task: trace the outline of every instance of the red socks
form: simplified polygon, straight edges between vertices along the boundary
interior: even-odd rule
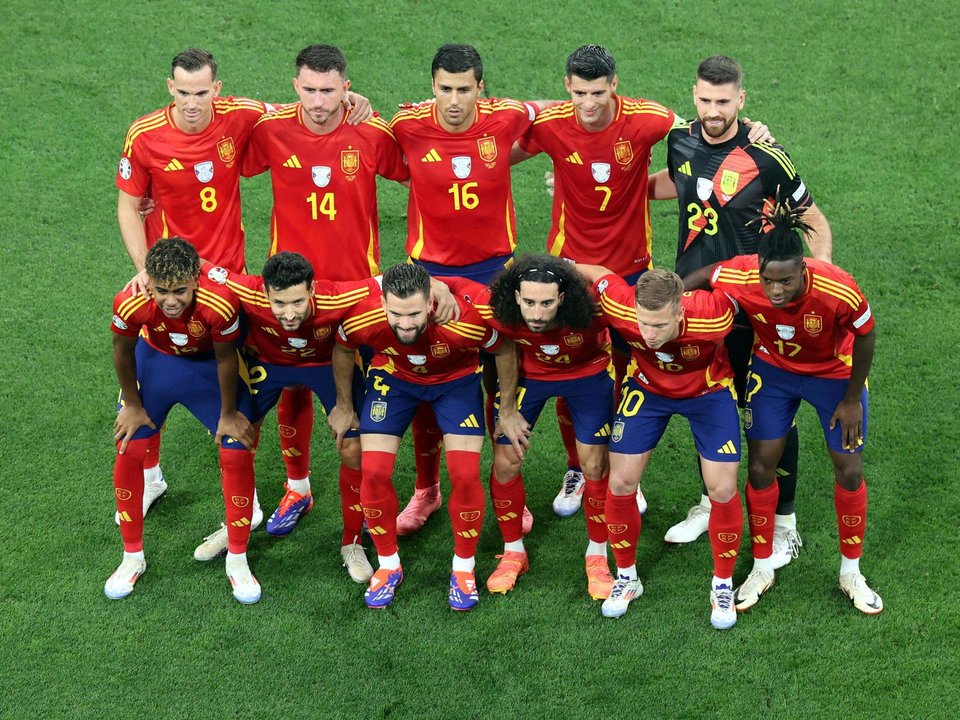
[[[277,406],[277,415],[279,427],[280,444],[286,470],[287,478],[295,480],[307,479],[310,474],[310,450],[311,434],[314,421],[314,410],[311,390],[305,387],[282,390],[280,400]]]
[[[229,552],[237,554],[246,552],[250,533],[253,508],[253,498],[255,490],[254,469],[254,455],[251,451],[224,448],[220,446],[219,451],[223,493],[226,513],[226,522]]]
[[[566,402],[564,398],[558,397],[556,401],[556,411],[559,429],[562,441],[567,454],[567,464],[568,468],[580,468],[578,452],[577,452],[575,431],[573,424],[573,420]]]
[[[448,501],[448,510],[454,534],[454,554],[462,558],[469,558],[475,555],[483,520],[485,505],[485,495],[480,479],[480,453],[467,451],[447,451],[447,464],[451,485],[451,491]]]
[[[740,545],[743,522],[743,510],[739,493],[723,504],[712,500],[708,530],[714,562],[714,575],[719,578],[729,578],[733,576]]]
[[[362,456],[362,482],[360,486],[360,498],[367,527],[376,547],[378,555],[389,556],[398,552],[396,526],[396,518],[399,504],[397,495],[392,482],[392,477],[396,459],[396,454],[377,451],[363,451]]]
[[[521,473],[506,483],[499,483],[495,480],[493,471],[491,469],[490,488],[490,493],[496,517],[504,542],[515,542],[523,539],[522,526],[522,514],[526,499],[524,484]]]
[[[144,488],[143,472],[146,458],[153,437],[159,439],[160,433],[149,438],[129,441],[124,454],[117,453],[113,470],[114,490],[117,509],[120,515],[120,531],[126,553],[142,551],[143,519],[142,509]]]
[[[416,469],[415,489],[420,490],[431,488],[439,484],[439,474],[441,458],[440,453],[442,446],[442,434],[436,420],[432,407],[426,403],[421,403],[413,419],[411,427],[415,457]]]
[[[606,522],[605,509],[609,476],[605,476],[599,480],[586,479],[583,500],[583,510],[586,523],[588,537],[590,541],[601,543],[606,542],[608,538]]]
[[[144,460],[144,469],[151,469],[159,465],[162,430],[146,439],[147,447],[147,453]]]
[[[609,541],[615,558],[617,568],[628,568],[636,564],[636,548],[641,529],[641,517],[637,505],[635,493],[621,496],[614,495],[608,488],[605,504],[605,515]]]
[[[341,545],[360,543],[360,536],[364,519],[360,496],[361,478],[361,471],[341,464],[339,475],[339,482],[340,500],[343,523],[343,529]]]
[[[841,553],[845,558],[855,559],[861,557],[866,525],[867,497],[866,483],[863,479],[858,489],[854,491],[845,490],[839,484],[835,484],[834,495],[834,501],[838,524],[840,548]]]
[[[762,559],[771,558],[774,529],[774,517],[779,495],[779,488],[777,482],[773,482],[770,486],[762,490],[756,490],[748,483],[746,487],[746,496],[753,557]]]

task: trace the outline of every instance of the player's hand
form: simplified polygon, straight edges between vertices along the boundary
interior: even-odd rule
[[[142,294],[144,298],[149,299],[150,295],[148,287],[148,277],[145,269],[139,272],[129,281],[123,286],[123,291],[129,290],[132,296],[138,294]]]
[[[529,445],[529,438],[531,434],[530,425],[518,410],[506,410],[501,406],[500,413],[494,433],[495,437],[503,436],[507,438],[521,461]]]
[[[742,121],[749,128],[748,135],[748,140],[752,143],[762,142],[772,144],[776,143],[775,139],[769,131],[769,128],[761,122],[757,121],[752,121],[745,116]]]
[[[138,211],[141,219],[145,219],[149,215],[155,211],[156,203],[154,199],[149,197],[142,197],[139,206]]]
[[[829,426],[832,431],[839,421],[841,429],[841,446],[846,450],[853,453],[863,444],[863,410],[858,398],[852,401],[844,399],[840,402],[832,415]]]
[[[435,279],[431,279],[431,298],[433,309],[431,316],[431,323],[441,325],[452,321],[457,322],[460,318],[460,308],[448,286],[444,283]]]
[[[119,443],[118,448],[119,455],[124,453],[130,440],[141,427],[146,426],[153,430],[157,428],[142,406],[133,406],[129,403],[124,403],[117,416],[114,426],[114,442]]]
[[[343,98],[343,102],[345,109],[353,109],[347,120],[347,125],[356,125],[371,119],[374,115],[373,109],[369,99],[352,91],[348,91]]]
[[[555,177],[553,171],[547,171],[544,176],[545,178],[546,191],[549,196],[553,197],[555,192]]]
[[[253,426],[242,412],[237,411],[233,413],[221,416],[218,423],[215,435],[215,442],[219,447],[223,438],[231,438],[239,442],[248,450],[252,448],[255,438],[255,431]]]
[[[346,433],[351,430],[355,430],[359,429],[359,418],[354,410],[347,411],[336,405],[328,415],[328,425],[335,440],[337,452],[341,451]]]

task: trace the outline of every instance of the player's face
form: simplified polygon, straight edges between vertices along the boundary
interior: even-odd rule
[[[168,90],[173,98],[175,107],[174,113],[179,128],[189,133],[199,132],[208,126],[212,118],[213,98],[219,95],[222,82],[214,79],[212,70],[208,65],[196,71],[189,72],[179,67],[174,69],[173,78],[167,80]]]
[[[641,307],[636,307],[637,317],[637,323],[644,342],[651,349],[657,349],[678,337],[683,316],[683,307],[679,304],[670,304],[658,310],[647,310]]]
[[[530,281],[520,281],[519,290],[515,291],[515,297],[524,321],[530,330],[537,333],[550,329],[554,326],[559,308],[563,301],[564,296],[556,283],[545,283]]]
[[[343,114],[343,99],[350,87],[350,81],[346,80],[335,70],[324,72],[318,72],[304,66],[293,80],[293,84],[303,107],[304,123],[315,132],[324,132],[334,129],[339,123]]]
[[[717,143],[729,140],[737,133],[736,123],[739,111],[743,109],[745,98],[744,90],[733,83],[717,85],[699,79],[692,90],[698,117],[709,142]]]
[[[782,307],[787,305],[797,298],[805,289],[805,263],[801,260],[786,260],[768,262],[760,274],[761,285],[765,294],[774,307]]]
[[[460,73],[452,73],[439,69],[433,79],[433,90],[441,123],[448,131],[459,132],[471,126],[476,113],[476,104],[484,83],[475,79],[473,69]]]
[[[586,80],[576,75],[565,78],[566,89],[569,93],[580,123],[589,129],[601,130],[611,123],[616,103],[612,97],[616,90],[618,81],[616,74],[610,82],[605,76],[594,80]]]
[[[269,287],[265,288],[271,311],[276,319],[280,322],[284,330],[290,332],[298,330],[311,311],[310,300],[313,293],[313,284],[302,283],[282,290],[277,290]]]
[[[165,316],[172,318],[179,318],[192,303],[197,286],[197,281],[192,279],[178,283],[160,283],[149,277],[150,288],[155,301]]]
[[[414,343],[426,329],[429,319],[429,298],[420,293],[416,293],[406,298],[399,298],[391,293],[386,293],[383,298],[382,303],[387,316],[388,323],[398,340],[403,344],[409,345]]]

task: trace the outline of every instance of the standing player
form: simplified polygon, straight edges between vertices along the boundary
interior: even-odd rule
[[[728,56],[712,56],[699,64],[693,97],[699,120],[676,128],[669,134],[667,168],[652,178],[655,196],[679,199],[679,233],[676,270],[682,277],[700,268],[738,255],[755,253],[760,236],[755,226],[747,227],[778,192],[791,198],[795,206],[806,209],[805,219],[812,227],[807,239],[814,257],[830,262],[832,239],[828,222],[816,205],[782,146],[752,141],[738,115],[745,102],[741,67]],[[776,521],[773,563],[778,568],[787,564],[803,545],[797,532],[794,505],[798,460],[798,431],[792,427],[777,471],[781,492]],[[747,316],[741,312],[726,342],[734,370],[738,397],[742,404],[753,333]],[[700,504],[691,508],[686,519],[667,530],[666,542],[683,543],[693,541],[707,529],[711,501],[704,492]]]
[[[239,313],[231,295],[199,275],[200,261],[195,249],[183,239],[173,238],[156,243],[144,258],[150,299],[123,290],[113,301],[114,363],[122,393],[120,408],[114,428],[118,450],[114,468],[114,488],[124,547],[123,561],[104,586],[106,597],[116,600],[128,596],[146,568],[142,543],[143,525],[144,462],[152,451],[149,439],[158,432],[174,403],[186,406],[214,436],[220,448],[220,466],[227,523],[228,545],[226,571],[236,599],[242,603],[257,603],[262,592],[247,563],[246,550],[251,527],[254,482],[249,392],[239,380],[239,361],[235,346],[240,334]]]
[[[874,320],[868,302],[851,276],[827,262],[804,258],[800,231],[809,234],[811,227],[805,223],[806,213],[786,202],[776,205],[766,220],[771,230],[761,238],[757,255],[741,256],[719,263],[712,273],[712,284],[737,300],[750,318],[756,335],[750,367],[744,423],[749,449],[749,482],[746,494],[755,567],[735,593],[737,610],[748,610],[773,583],[775,575],[771,559],[772,531],[778,492],[777,465],[801,399],[817,409],[835,472],[834,494],[841,558],[838,585],[860,611],[871,615],[883,612],[882,598],[869,588],[859,567],[866,527],[867,497],[861,454],[868,430],[868,401],[866,383],[875,348]]]
[[[363,598],[371,609],[389,606],[403,577],[397,544],[396,521],[398,501],[391,479],[400,441],[421,402],[430,402],[442,431],[452,490],[447,504],[455,540],[448,601],[453,610],[469,610],[479,601],[474,573],[476,551],[486,503],[480,477],[480,454],[484,432],[483,409],[478,363],[480,349],[497,351],[501,343],[496,331],[486,326],[474,307],[460,301],[460,320],[442,325],[430,324],[429,309],[430,277],[424,268],[403,263],[390,268],[383,276],[383,298],[362,303],[341,326],[333,360],[338,402],[328,418],[339,443],[346,431],[360,426],[362,453],[361,503],[369,532],[378,550],[378,567]],[[367,344],[378,352],[368,372],[367,392],[359,422],[352,401],[350,384],[354,365],[354,349]],[[500,364],[506,382],[516,382],[515,355],[502,355],[508,361]],[[513,403],[516,398],[507,387],[504,394]]]
[[[604,617],[622,617],[631,601],[644,591],[636,569],[636,549],[641,527],[641,516],[635,501],[636,487],[672,415],[681,414],[690,424],[700,459],[702,471],[713,505],[709,531],[714,569],[711,590],[711,624],[718,629],[728,629],[737,622],[733,599],[733,577],[744,516],[736,483],[740,456],[740,430],[730,366],[722,340],[732,326],[736,305],[723,293],[683,293],[682,282],[676,274],[660,269],[648,271],[632,289],[623,279],[601,267],[577,265],[597,286],[605,319],[631,345],[632,373],[624,384],[611,435],[609,488],[606,503],[606,523],[618,570],[612,591],[601,607]]]

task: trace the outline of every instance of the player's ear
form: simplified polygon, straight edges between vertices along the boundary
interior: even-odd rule
[[[745,105],[745,90],[741,89],[739,95],[739,101],[738,110],[742,111]]]
[[[351,82],[349,79],[345,79],[344,82],[344,92],[345,92],[349,91],[351,86]]]
[[[615,73],[611,82],[611,93],[615,93],[618,86],[618,77]]]
[[[570,77],[565,75],[564,78],[564,83],[566,91],[569,95],[571,92],[571,86]]]
[[[218,80],[214,82],[213,95],[215,98],[220,94],[222,87],[222,81]]]
[[[483,80],[479,80],[481,81],[478,81],[478,95],[483,95],[484,93],[484,89],[485,85]]]
[[[166,82],[167,82],[167,88],[170,95],[173,96],[175,95],[174,88],[174,81],[172,78],[168,78]]]
[[[515,290],[515,300],[518,305],[522,304],[521,303],[521,296],[519,292],[519,290]]]

